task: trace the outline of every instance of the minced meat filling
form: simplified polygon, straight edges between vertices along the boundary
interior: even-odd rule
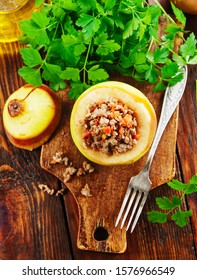
[[[133,145],[135,145],[139,136],[137,133],[137,121],[134,112],[119,100],[114,98],[108,100],[100,102],[96,102],[91,105],[88,109],[88,113],[86,115],[85,120],[81,123],[84,129],[84,133],[83,138],[86,146],[99,151],[103,152],[104,154],[111,155],[125,152],[132,149]]]

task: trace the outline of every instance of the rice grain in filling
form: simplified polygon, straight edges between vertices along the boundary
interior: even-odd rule
[[[137,132],[137,121],[134,112],[119,100],[114,98],[111,98],[106,100],[98,102],[95,102],[89,106],[88,111],[83,121],[81,121],[84,131],[83,137],[84,145],[89,148],[92,148],[93,150],[100,151],[105,154],[110,155],[121,153],[131,150],[133,146],[137,144],[137,140],[139,136]]]

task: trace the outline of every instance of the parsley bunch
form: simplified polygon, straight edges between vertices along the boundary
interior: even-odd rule
[[[27,46],[20,51],[25,65],[18,71],[25,81],[35,86],[41,85],[45,81],[55,90],[66,88],[65,81],[69,81],[71,88],[69,94],[71,99],[75,99],[88,87],[99,82],[107,80],[111,71],[117,71],[123,75],[132,77],[138,81],[147,81],[155,86],[153,91],[164,90],[167,84],[173,85],[182,79],[183,75],[178,66],[197,63],[197,52],[195,35],[191,33],[180,49],[178,54],[173,51],[175,36],[182,36],[183,27],[175,23],[171,17],[167,15],[160,4],[155,0],[156,5],[148,5],[147,1],[141,0],[52,0],[47,3],[42,0],[36,0],[36,5],[42,7],[33,13],[31,19],[27,19],[20,22],[22,33],[21,42]],[[159,17],[165,14],[168,24],[161,39],[158,36]],[[175,16],[181,25],[185,25],[186,18],[182,12],[172,5]],[[153,53],[152,46],[155,49]]]
[[[186,211],[182,211],[181,209],[181,205],[185,196],[197,192],[197,174],[190,179],[190,180],[188,184],[183,183],[178,180],[173,180],[167,184],[173,189],[179,191],[183,191],[183,193],[181,197],[176,196],[174,195],[171,200],[165,196],[161,198],[160,197],[156,198],[156,202],[158,206],[160,209],[166,211],[164,212],[156,211],[152,211],[147,213],[148,220],[154,223],[166,223],[168,218],[171,218],[178,226],[183,227],[188,224],[188,219],[186,219],[192,215],[192,214],[191,210]]]

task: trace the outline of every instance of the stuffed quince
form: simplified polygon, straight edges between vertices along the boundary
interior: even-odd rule
[[[135,162],[145,154],[149,148],[151,144],[155,134],[157,122],[155,112],[153,107],[147,98],[142,92],[128,84],[120,82],[109,81],[98,84],[87,89],[76,101],[72,110],[70,123],[72,139],[79,150],[87,159],[98,164],[105,165],[129,164]]]

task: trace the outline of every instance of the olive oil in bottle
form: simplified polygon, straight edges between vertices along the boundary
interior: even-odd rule
[[[19,36],[21,33],[18,22],[19,21],[26,18],[30,18],[32,12],[34,11],[35,7],[35,0],[0,0],[0,42],[10,42],[17,41]]]

